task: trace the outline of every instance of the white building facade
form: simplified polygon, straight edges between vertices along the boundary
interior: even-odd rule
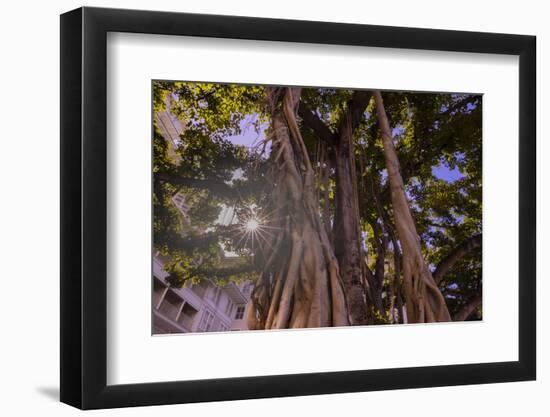
[[[251,283],[236,284],[232,282],[222,287],[208,281],[202,280],[200,284],[189,284],[181,288],[170,287],[165,280],[167,274],[163,267],[163,262],[158,256],[154,256],[153,260],[152,333],[157,334],[202,332],[217,332],[247,330],[246,321],[246,311],[252,288]]]

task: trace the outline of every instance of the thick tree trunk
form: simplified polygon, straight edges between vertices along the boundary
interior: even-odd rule
[[[375,90],[374,94],[376,102],[377,114],[382,137],[385,158],[391,192],[391,196],[394,218],[402,249],[402,262],[407,314],[408,321],[413,323],[450,321],[451,319],[444,298],[436,284],[422,255],[420,241],[410,209],[399,167],[399,161],[394,145],[391,131],[380,92]]]
[[[357,187],[356,168],[354,154],[353,131],[359,122],[371,96],[371,92],[359,91],[348,105],[339,128],[335,146],[336,200],[335,218],[333,230],[335,254],[338,260],[350,311],[351,323],[355,325],[367,324],[368,320],[367,300],[365,290],[366,273],[364,267],[358,196]]]
[[[352,150],[351,138],[347,131],[341,135],[336,148],[336,205],[334,226],[333,230],[335,254],[338,260],[341,274],[344,284],[349,305],[352,324],[366,324],[367,318],[366,303],[361,262],[362,263],[360,235],[358,233],[359,226],[356,208],[356,198],[354,194],[353,182],[351,174],[352,164],[350,157]]]
[[[320,167],[319,182],[322,187],[322,217],[326,232],[331,242],[332,242],[332,230],[330,206],[330,189],[329,191],[330,183],[330,160],[326,143],[320,142],[320,147],[322,151],[322,157],[320,160]]]
[[[392,244],[393,249],[394,271],[394,279],[392,285],[392,304],[393,308],[391,311],[391,318],[394,323],[404,323],[403,299],[401,293],[401,254],[394,231],[388,227],[390,237]],[[397,311],[397,319],[395,316],[395,311]]]
[[[296,121],[295,113],[301,89],[268,88],[272,125],[272,153],[274,172],[274,189],[272,193],[272,217],[266,225],[272,233],[272,237],[262,244],[264,253],[270,254],[260,278],[252,294],[247,320],[250,329],[260,329],[341,326],[349,324],[348,311],[338,264],[319,214],[319,202],[314,184],[314,172]]]
[[[353,132],[363,118],[363,114],[372,95],[369,91],[360,90],[355,92],[352,99],[348,103],[337,133],[333,133],[303,102],[299,106],[299,113],[304,123],[314,131],[318,138],[331,147],[334,157],[333,165],[336,175],[335,200],[335,212],[332,233],[332,240],[335,253],[339,264],[341,277],[345,287],[350,313],[351,323],[355,325],[367,324],[369,320],[369,314],[366,295],[366,277],[367,273],[363,255],[360,223],[356,171],[353,147]]]
[[[385,219],[384,210],[380,200],[380,187],[378,175],[370,174],[370,194],[371,204],[375,206],[378,217],[370,221],[376,248],[376,255],[375,268],[373,276],[373,285],[370,286],[374,288],[374,305],[377,309],[381,318],[385,321],[389,318],[387,315],[389,307],[390,316],[393,315],[393,311],[395,298],[393,292],[393,284],[387,289],[386,293],[389,299],[389,305],[385,305],[384,301],[382,297],[384,290],[384,283],[386,272],[386,256],[389,245],[389,239],[391,236],[391,232]],[[389,290],[392,290],[391,295]]]
[[[369,284],[371,297],[374,308],[378,311],[378,315],[383,319],[386,314],[386,308],[385,308],[382,296],[384,289],[385,266],[385,262],[387,246],[387,239],[383,235],[383,231],[380,225],[376,220],[370,223],[373,230],[376,249],[376,259],[374,267],[374,273],[366,274],[369,279]]]

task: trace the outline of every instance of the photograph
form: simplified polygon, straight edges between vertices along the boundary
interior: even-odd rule
[[[152,80],[152,334],[166,334],[477,321],[482,320],[482,97],[481,93],[392,91],[325,87],[307,87]]]
[[[45,285],[36,298],[53,305],[51,328],[38,327],[56,340],[51,347],[58,360],[40,360],[28,367],[34,374],[21,376],[16,365],[11,380],[39,381],[32,375],[49,375],[58,382],[60,402],[81,410],[129,407],[149,415],[150,406],[172,406],[214,415],[231,413],[227,406],[235,401],[237,414],[280,414],[290,410],[324,411],[330,416],[358,406],[383,414],[390,403],[394,414],[426,414],[425,399],[437,387],[435,408],[466,415],[474,405],[488,415],[520,412],[542,405],[537,344],[545,341],[537,311],[537,270],[541,263],[536,205],[541,201],[538,145],[540,41],[545,19],[520,7],[502,11],[497,19],[486,19],[494,10],[480,10],[472,20],[471,7],[458,8],[442,20],[430,7],[395,8],[379,15],[372,7],[337,7],[331,11],[295,3],[287,15],[277,3],[276,12],[221,4],[217,8],[157,10],[84,6],[63,11],[55,34],[55,83],[42,83],[40,92],[59,86],[60,106],[42,106],[36,115],[50,133],[59,131],[59,146],[50,146],[39,133],[40,160],[56,171],[60,194],[53,205],[60,233],[38,233],[48,241],[59,237],[59,256],[47,256],[59,270],[59,286]],[[18,193],[35,200],[44,187],[23,187],[17,176],[21,171],[21,158],[12,157],[15,165],[7,171]],[[29,240],[13,217],[5,216],[24,239],[10,246],[28,262],[7,262],[16,266],[29,264]],[[30,107],[9,105],[18,113],[9,125],[20,129]],[[8,207],[36,212],[36,204],[22,204],[19,197]],[[12,402],[15,410],[33,398],[24,392]],[[264,399],[287,406],[266,409]],[[5,97],[29,101],[15,90]],[[458,392],[468,392],[468,401],[456,402]],[[521,394],[530,401],[501,401]],[[35,181],[47,171],[30,169]],[[18,48],[25,60],[33,48]],[[31,45],[43,39],[32,34]]]

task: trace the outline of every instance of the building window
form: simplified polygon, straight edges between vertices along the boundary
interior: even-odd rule
[[[188,329],[192,329],[192,325],[197,313],[197,310],[192,306],[188,303],[184,303],[183,307],[179,316],[178,322],[182,325]]]
[[[161,280],[156,277],[153,280],[153,308],[157,308],[158,307],[160,302],[163,298],[165,294],[166,290],[166,286]]]
[[[245,306],[241,306],[243,305],[239,306],[238,306],[236,311],[235,318],[236,320],[240,320],[243,319],[244,316]]]
[[[169,318],[175,320],[177,316],[182,305],[183,301],[176,293],[171,290],[169,290],[166,294],[160,306],[159,305],[159,310],[164,316]]]
[[[206,332],[210,331],[214,317],[214,314],[207,310],[205,310],[202,316],[201,321],[199,324],[199,330],[202,331]]]

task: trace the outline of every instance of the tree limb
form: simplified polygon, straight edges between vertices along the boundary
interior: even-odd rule
[[[158,234],[155,240],[155,246],[167,245],[171,248],[176,248],[177,250],[190,253],[194,250],[206,250],[213,244],[217,244],[222,239],[230,238],[235,236],[239,229],[240,225],[226,225],[228,226],[217,225],[215,230],[196,235],[191,235],[183,236],[176,232],[170,232],[162,234]]]
[[[472,298],[453,316],[453,321],[464,321],[469,318],[482,303],[482,296],[481,291]]]
[[[193,188],[206,189],[222,197],[235,197],[235,191],[232,187],[221,180],[215,179],[201,179],[178,176],[167,172],[158,172],[154,174],[154,179],[169,183],[176,186],[183,186]]]
[[[362,120],[363,115],[369,103],[372,96],[372,92],[367,90],[356,90],[353,95],[350,101],[348,101],[349,114],[352,132],[355,130]],[[347,121],[343,121],[343,123],[347,123]]]
[[[331,146],[335,144],[337,134],[333,133],[328,127],[304,102],[299,101],[298,113],[305,125],[312,129],[317,136]],[[365,90],[357,90],[348,102],[347,106],[349,110],[345,115],[342,121],[342,125],[350,123],[352,133],[360,123],[365,110],[372,96],[372,92]]]
[[[322,140],[326,142],[329,146],[333,146],[335,142],[335,135],[317,115],[304,103],[300,100],[298,109],[298,113],[305,125],[312,129],[317,136]]]
[[[153,174],[155,183],[165,182],[175,186],[207,190],[214,195],[218,197],[233,200],[245,197],[253,194],[257,194],[263,191],[265,184],[262,177],[254,178],[250,179],[245,182],[238,180],[234,180],[232,185],[226,183],[223,179],[215,178],[205,178],[205,179],[185,177],[173,173],[165,172],[157,172]]]
[[[210,266],[206,268],[202,267],[198,267],[194,272],[194,273],[202,278],[218,279],[222,279],[241,274],[246,273],[254,273],[260,272],[258,268],[250,262],[246,262],[235,265],[216,267]]]
[[[467,240],[463,242],[453,249],[438,265],[432,275],[437,285],[440,283],[444,276],[454,265],[454,264],[460,260],[474,249],[481,246],[482,242],[482,234],[478,234],[471,237]]]
[[[479,101],[479,96],[471,95],[465,95],[467,96],[463,97],[452,104],[444,111],[440,113],[441,116],[446,115],[452,114],[458,111],[469,104],[473,104],[475,103],[477,105]]]

